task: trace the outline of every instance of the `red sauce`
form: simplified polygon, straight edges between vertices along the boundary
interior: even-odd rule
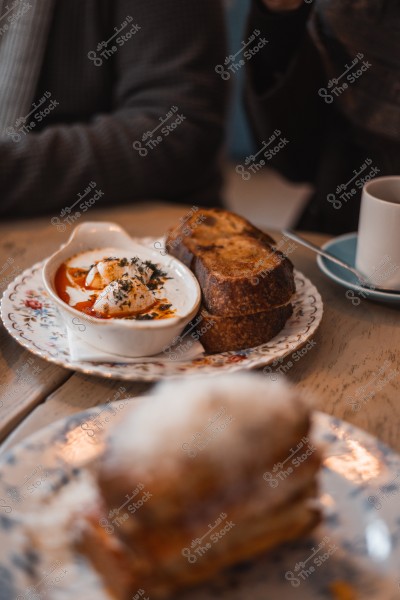
[[[64,262],[59,268],[56,273],[55,280],[55,286],[58,296],[68,305],[70,301],[70,297],[66,290],[70,283],[67,277],[67,268]]]
[[[79,311],[93,317],[101,319],[122,318],[136,318],[138,320],[159,320],[169,318],[175,316],[176,310],[169,306],[169,302],[166,298],[156,299],[154,303],[144,311],[137,311],[118,313],[111,316],[98,312],[93,309],[97,297],[97,293],[91,294],[90,299],[73,305],[70,301],[70,297],[67,291],[67,287],[72,287],[71,278],[75,285],[83,290],[90,290],[90,286],[85,286],[86,277],[89,271],[77,268],[68,267],[64,262],[57,270],[55,278],[55,286],[58,296],[67,304]]]

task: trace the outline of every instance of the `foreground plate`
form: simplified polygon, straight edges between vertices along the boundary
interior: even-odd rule
[[[179,596],[180,600],[278,600],[392,600],[399,598],[400,532],[400,457],[370,435],[346,423],[321,413],[314,413],[314,438],[327,445],[321,479],[321,498],[324,509],[324,522],[312,535],[298,542],[282,547],[271,554],[230,569],[211,583]],[[43,552],[24,542],[22,521],[36,512],[42,517],[45,512],[43,506],[55,496],[61,488],[67,488],[80,477],[83,463],[96,458],[103,450],[105,433],[113,421],[123,417],[125,402],[92,409],[58,422],[38,432],[9,452],[0,462],[0,600],[27,600],[47,598],[53,600],[109,600],[96,575],[85,561],[73,553],[68,543],[62,543],[62,532],[50,527],[52,553]],[[39,536],[47,537],[34,518]],[[149,398],[134,398],[129,403],[144,402]],[[88,436],[89,424],[97,433]],[[79,506],[79,498],[75,498],[74,507]]]
[[[25,271],[12,282],[4,293],[1,306],[1,317],[5,326],[11,335],[28,350],[44,359],[69,369],[107,378],[150,381],[192,374],[217,374],[223,371],[234,371],[245,368],[249,369],[269,364],[300,348],[313,336],[321,321],[323,310],[322,300],[315,286],[300,272],[295,271],[296,293],[293,302],[294,312],[282,331],[271,341],[255,348],[204,356],[184,363],[175,361],[137,363],[133,364],[115,363],[74,362],[70,356],[66,330],[57,309],[51,301],[43,285],[41,273],[44,263],[39,263]],[[156,238],[136,240],[154,247]]]
[[[317,256],[317,263],[321,270],[331,279],[343,286],[348,290],[352,290],[349,294],[349,299],[355,298],[354,302],[358,300],[367,299],[390,304],[400,305],[400,293],[384,292],[366,288],[360,286],[356,276],[349,271],[321,256]],[[350,233],[335,238],[324,244],[322,248],[347,263],[352,267],[355,267],[355,262],[357,243],[357,233]]]

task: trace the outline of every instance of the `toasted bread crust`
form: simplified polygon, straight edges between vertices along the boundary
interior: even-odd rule
[[[202,289],[204,306],[211,313],[221,316],[249,315],[287,304],[295,291],[292,263],[280,252],[273,247],[274,240],[241,217],[221,209],[201,209],[183,224],[168,233],[166,244],[167,251],[191,268],[198,280]]]
[[[209,312],[219,316],[244,316],[266,311],[285,304],[290,300],[295,290],[294,281],[292,273],[293,268],[287,259],[283,259],[272,271],[255,270],[253,275],[233,278],[228,278],[219,272],[211,272],[207,267],[207,262],[202,255],[194,258],[193,269],[203,292],[203,303]]]
[[[204,307],[201,310],[202,322],[204,332],[201,337],[200,340],[207,353],[214,353],[239,350],[254,347],[267,342],[277,335],[282,329],[293,312],[291,303],[266,311],[252,314],[233,317],[223,317],[209,313]]]

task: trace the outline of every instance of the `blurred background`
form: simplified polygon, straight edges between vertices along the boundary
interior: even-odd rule
[[[225,196],[230,209],[243,215],[263,228],[279,229],[290,227],[297,219],[311,191],[311,187],[307,185],[293,185],[284,180],[278,173],[271,169],[264,169],[251,176],[250,180],[244,181],[235,171],[236,165],[243,164],[244,159],[256,149],[250,132],[243,105],[243,96],[244,68],[230,78],[233,95],[228,127],[228,138],[227,161],[225,168],[226,183]],[[234,53],[241,47],[241,42],[247,38],[246,29],[246,20],[249,8],[249,0],[225,0],[230,50]]]

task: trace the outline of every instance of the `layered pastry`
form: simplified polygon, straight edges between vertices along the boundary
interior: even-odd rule
[[[142,588],[150,598],[172,596],[181,589],[212,578],[222,569],[271,549],[283,542],[302,536],[319,522],[320,512],[317,503],[317,475],[321,462],[320,452],[310,439],[310,409],[292,388],[282,382],[272,382],[257,374],[239,374],[199,380],[192,379],[160,384],[153,396],[131,410],[111,432],[106,450],[97,469],[97,481],[102,502],[87,512],[80,533],[79,547],[103,577],[110,592],[119,600],[128,600]]]

